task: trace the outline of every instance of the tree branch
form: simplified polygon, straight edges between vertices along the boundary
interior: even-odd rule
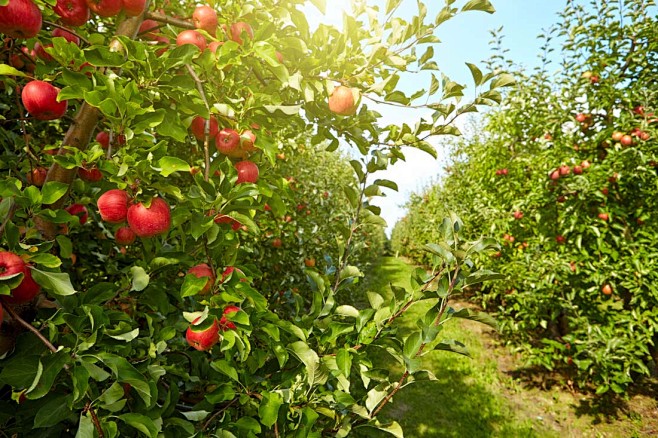
[[[188,21],[175,18],[162,14],[155,12],[150,11],[145,13],[145,18],[160,22],[162,23],[174,25],[174,26],[192,30],[196,29],[193,23]]]
[[[2,301],[3,307],[11,317],[14,320],[37,336],[53,353],[57,352],[57,348],[47,339],[33,326],[20,317],[13,307],[5,302],[1,297],[0,301]]]

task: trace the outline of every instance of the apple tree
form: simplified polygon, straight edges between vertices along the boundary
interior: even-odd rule
[[[564,372],[567,380],[600,393],[623,393],[628,386],[655,372],[658,362],[658,283],[656,261],[653,252],[658,234],[656,217],[657,151],[654,98],[658,90],[653,78],[656,22],[652,15],[653,2],[629,1],[596,5],[590,11],[571,1],[562,13],[560,23],[547,35],[546,50],[553,48],[552,38],[562,42],[561,70],[553,76],[548,64],[532,73],[517,72],[517,86],[507,96],[504,106],[488,114],[483,129],[469,140],[456,142],[453,161],[442,184],[431,188],[411,199],[408,216],[397,225],[393,246],[423,260],[419,250],[425,241],[437,237],[431,227],[436,209],[452,208],[472,225],[473,235],[494,234],[504,246],[482,262],[488,267],[506,275],[507,281],[493,284],[479,291],[483,303],[499,313],[503,332],[534,366]]]
[[[403,147],[416,147],[435,154],[427,138],[457,132],[449,125],[457,115],[498,101],[506,78],[471,67],[476,84],[483,87],[472,102],[461,103],[462,86],[440,75],[432,55],[437,44],[436,27],[457,14],[477,10],[494,12],[488,0],[451,1],[431,14],[421,1],[412,17],[397,17],[399,0],[378,8],[358,1],[341,30],[323,24],[312,30],[298,0],[208,3],[131,0],[0,0],[1,117],[0,244],[0,427],[4,434],[38,436],[346,436],[356,429],[377,428],[401,436],[398,424],[380,424],[376,414],[404,384],[432,377],[419,367],[418,356],[432,349],[463,350],[437,337],[444,322],[453,317],[487,318],[447,308],[450,293],[486,277],[477,272],[469,258],[493,245],[489,240],[470,243],[457,238],[462,224],[455,217],[443,223],[442,246],[431,246],[438,264],[432,275],[415,274],[412,290],[399,290],[388,300],[373,292],[366,308],[337,302],[336,295],[363,274],[358,265],[362,229],[382,223],[368,199],[395,184],[372,176],[403,157]],[[291,180],[301,170],[283,167],[276,155],[299,153],[285,145],[302,144],[319,155],[335,151],[342,140],[358,151],[349,180],[333,180],[333,189],[347,198],[329,247],[312,256],[333,255],[333,268],[308,266],[299,305],[286,313],[262,291],[275,290],[264,273],[278,255],[262,256],[270,223],[264,206],[276,206],[279,217],[293,214]],[[409,338],[398,339],[393,323],[412,303],[426,296],[442,298]],[[432,115],[413,126],[382,123],[380,114],[367,104],[376,102],[425,107]],[[372,350],[383,348],[408,367],[403,380],[393,382],[372,364]],[[427,90],[403,91],[397,87],[400,77],[415,71],[427,71]],[[297,256],[281,255],[282,270],[290,270]],[[324,11],[325,1],[313,0],[315,6]],[[314,221],[328,221],[319,211]]]

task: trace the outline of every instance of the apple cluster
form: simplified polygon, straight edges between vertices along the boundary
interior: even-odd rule
[[[118,189],[112,189],[102,194],[97,201],[97,206],[102,220],[111,224],[120,224],[127,221],[129,227],[120,227],[115,234],[115,239],[119,244],[126,245],[131,244],[136,237],[147,238],[167,233],[171,225],[171,214],[169,205],[161,198],[153,198],[148,206],[141,202],[131,202],[128,192]]]
[[[199,351],[208,351],[220,341],[220,332],[224,332],[230,330],[236,330],[236,326],[231,320],[232,315],[240,311],[239,307],[233,305],[229,305],[224,308],[222,315],[219,321],[214,317],[203,320],[199,317],[194,319],[186,331],[186,340],[189,345]]]

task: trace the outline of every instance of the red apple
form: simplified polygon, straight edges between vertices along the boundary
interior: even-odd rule
[[[155,40],[158,36],[157,34],[160,24],[154,20],[148,19],[142,22],[138,31],[138,36],[148,39]]]
[[[606,284],[602,286],[601,290],[604,295],[611,295],[613,291],[611,286],[608,284]]]
[[[215,141],[216,149],[221,153],[228,156],[235,155],[239,151],[240,141],[240,136],[237,131],[227,128],[223,128],[217,135]]]
[[[604,221],[608,221],[609,217],[610,216],[606,213],[599,213],[598,216],[598,218]]]
[[[54,61],[54,58],[48,53],[47,53],[45,49],[54,46],[51,44],[43,45],[39,42],[36,42],[34,48],[35,56],[47,63]]]
[[[118,15],[122,8],[122,0],[86,0],[88,6],[91,11],[98,15],[102,17],[110,17]]]
[[[229,33],[229,38],[234,41],[241,45],[243,44],[242,35],[244,33],[247,35],[249,39],[253,39],[254,35],[252,27],[248,23],[244,22],[236,22],[231,25]]]
[[[621,137],[620,142],[623,146],[627,147],[632,145],[633,144],[633,140],[631,136],[627,134]]]
[[[72,44],[79,45],[80,43],[80,38],[72,33],[60,28],[55,28],[52,32],[52,36],[55,37],[61,37],[68,41],[70,43],[74,43]]]
[[[581,175],[583,172],[583,167],[579,165],[577,165],[573,167],[573,170],[574,174],[579,175]]]
[[[198,32],[194,30],[184,30],[178,34],[176,41],[177,46],[182,46],[186,44],[191,44],[197,46],[201,51],[205,50],[206,46],[206,41],[204,37]]]
[[[12,304],[18,304],[30,301],[39,293],[40,287],[32,278],[30,266],[25,263],[21,257],[14,253],[6,251],[0,251],[0,277],[8,276],[19,273],[24,273],[23,279],[18,286],[11,290],[11,296],[2,296],[6,302]]]
[[[103,149],[107,149],[109,148],[110,138],[109,133],[105,131],[100,131],[96,136],[96,141],[101,145]]]
[[[223,315],[219,321],[220,330],[224,331],[231,330],[235,330],[236,328],[235,324],[228,319],[234,314],[237,313],[240,309],[238,306],[230,305],[224,308]]]
[[[306,267],[312,268],[310,267],[315,267],[316,263],[316,262],[315,258],[306,258],[304,261]]]
[[[281,248],[283,243],[281,239],[279,238],[275,238],[272,242],[272,246],[275,248]]]
[[[581,162],[581,165],[583,169],[585,169],[589,168],[591,164],[590,163],[588,160],[585,160]]]
[[[569,166],[564,164],[560,166],[559,169],[560,176],[565,176],[570,174],[571,170]]]
[[[566,242],[566,238],[564,236],[560,235],[559,235],[555,237],[557,244],[564,244]]]
[[[608,196],[609,192],[609,189],[606,187],[605,187],[601,189],[601,191],[604,196]]]
[[[352,89],[345,86],[340,86],[335,88],[328,101],[329,109],[336,114],[346,116],[355,114],[357,107]]]
[[[238,176],[236,184],[247,183],[257,183],[259,176],[259,170],[257,165],[251,161],[245,160],[235,164]]]
[[[44,185],[47,175],[47,169],[43,167],[37,167],[32,170],[27,176],[28,183],[40,187]]]
[[[169,205],[161,198],[154,198],[151,203],[150,207],[146,207],[141,203],[131,205],[128,209],[127,216],[127,220],[130,227],[138,237],[146,238],[162,234],[168,232],[171,225],[171,214]]]
[[[245,130],[240,136],[240,146],[243,151],[248,152],[252,152],[256,151],[255,145],[256,139],[256,135],[250,130]]]
[[[146,4],[146,0],[122,0],[122,5],[124,13],[125,11],[126,16],[133,17],[139,16],[144,11]]]
[[[103,175],[96,165],[89,168],[81,167],[78,168],[78,175],[83,181],[90,182],[97,182],[103,179]]]
[[[75,27],[85,25],[90,17],[90,11],[85,0],[57,0],[56,4],[53,10],[56,14],[60,16],[60,22],[65,25]]]
[[[613,141],[618,142],[620,141],[625,134],[624,133],[619,131],[614,131],[611,137]]]
[[[195,138],[201,141],[205,141],[205,125],[206,119],[199,116],[195,116],[190,126],[192,132]],[[209,138],[213,139],[217,136],[218,132],[218,123],[215,117],[211,115],[209,125]]]
[[[42,23],[42,15],[40,9],[30,0],[9,0],[5,6],[0,6],[0,34],[4,34],[13,38],[31,38],[36,36],[41,29]]]
[[[73,204],[65,209],[69,214],[79,217],[79,224],[84,225],[88,218],[88,212],[85,206],[81,204]]]
[[[206,31],[213,36],[215,35],[218,24],[218,20],[216,11],[209,6],[203,5],[196,8],[192,16],[193,23],[197,29],[202,29]]]
[[[560,174],[559,170],[555,170],[550,173],[550,179],[554,181],[556,181],[560,179]]]
[[[128,245],[132,244],[135,240],[136,236],[133,230],[130,227],[124,226],[118,229],[115,233],[114,238],[115,236],[115,242],[120,245]]]
[[[52,120],[60,118],[66,113],[67,107],[67,101],[58,102],[57,99],[60,89],[54,86],[49,83],[37,80],[33,80],[26,84],[22,91],[21,96],[23,104],[27,111],[35,118],[39,120]]]
[[[578,113],[575,117],[576,121],[580,123],[583,123],[587,121],[590,117],[589,115],[582,113]]]
[[[522,211],[517,210],[517,211],[514,212],[513,215],[516,220],[518,220],[522,219],[524,215]]]
[[[212,321],[206,320],[200,324],[196,325],[199,318],[195,319],[192,324],[188,328],[186,334],[186,340],[189,345],[200,351],[205,351],[210,350],[213,346],[219,342],[219,331],[220,329],[217,321],[213,316]]]
[[[109,223],[120,223],[125,221],[127,216],[129,199],[128,195],[125,191],[118,189],[113,189],[106,192],[98,198],[97,204],[102,220]]]
[[[202,295],[204,295],[211,291],[212,288],[215,281],[215,276],[213,271],[207,264],[203,263],[192,267],[186,272],[189,274],[193,274],[198,278],[207,277],[208,279],[204,287],[199,293]]]
[[[207,50],[214,54],[217,52],[218,48],[224,44],[224,42],[220,41],[213,41],[207,45]]]
[[[558,195],[557,202],[562,203],[566,202],[566,196],[562,195],[560,195],[559,197]]]

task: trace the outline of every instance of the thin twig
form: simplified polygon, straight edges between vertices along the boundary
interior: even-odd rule
[[[154,12],[149,11],[145,13],[145,18],[164,23],[187,29],[195,29],[195,25],[191,22],[175,18],[162,14]]]
[[[376,417],[376,416],[390,400],[401,388],[404,381],[409,375],[409,371],[405,371],[405,372],[402,376],[398,382],[396,387],[381,401],[377,408],[373,412],[370,417],[371,419]]]
[[[88,401],[85,406],[84,411],[89,412],[92,418],[92,421],[95,427],[98,434],[99,438],[104,438],[104,433],[99,420],[92,406],[91,401]]]
[[[51,21],[43,20],[43,24],[44,24],[64,30],[69,33],[75,36],[85,43],[87,46],[91,45],[91,43],[84,37],[77,33],[73,30],[65,26],[56,23]]]
[[[57,352],[57,348],[47,339],[33,326],[20,317],[17,313],[12,306],[7,304],[0,298],[2,301],[3,307],[12,318],[24,327],[36,335],[53,353]]]
[[[209,118],[205,120],[204,129],[204,153],[205,163],[204,180],[207,181],[209,180],[210,165],[209,150],[209,141],[210,111],[210,106],[203,88],[203,83],[198,76],[194,70],[191,65],[186,65],[188,71],[194,80],[200,95],[203,101],[205,106],[209,113]]]
[[[206,430],[213,420],[220,415],[236,402],[239,401],[237,397],[232,400],[225,406],[217,412],[211,416],[209,420],[203,425],[202,430]]]

